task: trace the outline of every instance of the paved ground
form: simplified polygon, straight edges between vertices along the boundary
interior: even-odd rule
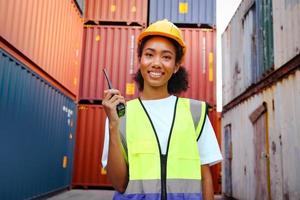
[[[114,193],[114,191],[112,190],[84,190],[75,189],[67,191],[58,194],[52,197],[46,199],[49,200],[111,200]],[[214,197],[217,200],[221,200],[223,199],[222,196],[218,196],[220,195]]]
[[[49,198],[46,199],[50,200],[111,200],[114,193],[114,191],[112,190],[84,190],[75,189],[67,191],[66,191]]]

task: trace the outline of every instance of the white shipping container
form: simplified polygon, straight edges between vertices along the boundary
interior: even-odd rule
[[[299,70],[260,93],[249,98],[223,114],[222,125],[222,147],[223,155],[226,155],[223,164],[222,191],[226,193],[231,188],[233,197],[239,199],[257,199],[258,195],[263,195],[259,199],[267,198],[269,185],[270,194],[272,198],[279,199],[300,199],[300,173],[299,169],[300,155],[300,125],[299,121],[300,117],[300,109],[298,105],[300,101],[300,72]],[[260,119],[257,108],[263,108],[262,104],[266,105],[266,111],[264,114],[266,120],[251,122],[250,117],[255,111],[256,117]],[[266,171],[262,172],[257,164],[257,160],[266,161]],[[259,194],[263,190],[259,187],[262,181],[265,181],[265,193]],[[225,183],[230,184],[228,180],[231,175],[231,187]],[[265,139],[263,143],[258,142],[259,138]],[[231,147],[227,144],[229,139],[231,142]],[[228,173],[229,167],[232,174]],[[258,149],[263,146],[266,149]]]
[[[275,69],[276,69],[282,66],[297,55],[300,55],[300,1],[294,1],[290,0],[286,1],[280,0],[273,0],[273,18],[274,40],[274,49]]]
[[[255,70],[257,65],[256,44],[256,27],[256,10],[255,5],[252,0],[244,0],[239,7],[231,21],[222,36],[223,79],[223,105],[225,105],[246,90],[256,79],[255,74]]]

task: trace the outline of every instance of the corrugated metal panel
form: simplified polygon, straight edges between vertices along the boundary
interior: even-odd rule
[[[222,123],[224,128],[227,124],[231,124],[232,134],[232,181],[233,197],[240,199],[255,199],[255,191],[256,181],[254,171],[255,167],[254,157],[254,127],[249,119],[249,115],[264,102],[266,103],[268,112],[268,127],[269,139],[271,190],[271,197],[282,197],[285,199],[300,199],[299,188],[300,188],[298,164],[300,158],[299,154],[300,148],[300,134],[299,136],[300,124],[298,123],[300,116],[300,110],[298,104],[300,101],[300,70],[279,82],[275,85],[265,90],[261,93],[252,97],[225,113],[223,115]],[[223,177],[223,189],[226,187]],[[223,175],[226,175],[223,170]]]
[[[78,73],[80,62],[83,20],[82,20],[74,2],[63,0],[44,1],[26,0],[28,1],[12,0],[8,1],[4,0],[0,0],[0,33],[3,38],[51,76],[75,94],[77,93],[78,83]]]
[[[264,103],[251,113],[250,118],[253,125],[254,133],[253,131],[254,141],[254,145],[255,145],[254,149],[255,161],[254,159],[255,165],[254,163],[255,168],[254,168],[256,184],[255,193],[255,199],[270,199],[270,174],[269,157],[268,146],[269,148],[268,139],[268,124],[267,122],[268,112]]]
[[[227,196],[230,197],[232,197],[232,166],[231,162],[232,158],[232,149],[231,128],[231,124],[227,124],[224,128],[224,142],[223,140],[224,146],[223,152],[224,158],[224,163],[223,167],[224,175],[224,190],[221,191]]]
[[[300,32],[300,1],[291,1],[273,0],[273,16],[274,38],[274,50],[275,68],[279,68],[290,60],[294,57],[300,53],[300,36],[299,38]]]
[[[203,100],[208,102],[212,106],[216,106],[216,64],[216,32],[213,30],[196,29],[188,28],[181,28],[182,33],[187,46],[187,51],[183,65],[187,70],[189,74],[189,82],[190,86],[187,92],[184,93],[183,96],[195,99]]]
[[[216,0],[150,0],[149,15],[149,24],[159,20],[167,18],[174,23],[187,24],[195,24],[199,25],[203,24],[212,26],[216,26]]]
[[[136,51],[137,47],[136,40],[142,29],[141,27],[118,26],[93,26],[84,28],[83,49],[83,61],[82,61],[80,82],[79,99],[103,99],[103,91],[108,88],[102,69],[106,68],[111,78],[112,83],[115,88],[119,89],[126,99],[130,99],[137,96],[138,89],[133,80],[134,73],[137,71],[137,60]]]
[[[258,62],[257,53],[257,45],[256,22],[256,6],[253,0],[244,0],[240,5],[230,23],[225,31],[222,36],[222,40],[223,50],[222,55],[223,69],[223,105],[225,105],[244,91],[255,82],[258,78],[256,74]]]
[[[84,105],[78,105],[78,114],[77,129],[76,138],[75,155],[73,177],[72,186],[111,186],[104,171],[102,167],[101,160],[103,148],[104,138],[104,133],[105,121],[106,115],[102,106]]]
[[[1,159],[0,172],[0,199],[12,200],[17,199],[25,199],[34,197],[66,187],[70,186],[73,157],[73,140],[75,132],[76,108],[74,102],[72,101],[51,85],[24,65],[2,50],[0,50],[0,137],[0,155]]]
[[[255,168],[254,141],[254,133],[253,126],[250,120],[249,121],[249,116],[257,107],[261,105],[263,101],[261,96],[256,96],[244,102],[243,102],[238,106],[227,112],[223,114],[222,122],[223,130],[225,126],[231,125],[232,149],[231,171],[232,181],[232,196],[237,199],[241,199],[250,200],[255,199],[255,193],[256,183],[254,170]],[[226,191],[225,190],[227,186],[225,180],[226,174],[223,167],[222,175],[222,191]],[[222,141],[226,140],[223,136]],[[224,151],[224,146],[222,148]],[[225,159],[223,165],[225,164]]]
[[[257,48],[258,54],[258,69],[256,73],[257,80],[263,75],[270,72],[274,67],[274,50],[273,45],[274,47],[273,40],[273,19],[272,14],[273,10],[272,5],[272,0],[256,0],[257,11],[257,24],[256,22],[258,33],[257,32],[258,38]]]
[[[285,200],[286,199],[300,199],[300,192],[299,194],[300,184],[299,164],[300,158],[300,133],[299,135],[300,126],[299,122],[300,116],[300,110],[299,106],[300,98],[300,71],[298,70],[295,74],[290,76],[286,79],[278,83],[274,92],[274,106],[273,108],[271,99],[267,99],[270,109],[274,109],[274,118],[269,119],[274,126],[273,130],[269,131],[270,135],[274,131],[276,135],[271,139],[274,139],[275,145],[273,145],[273,142],[270,138],[271,150],[270,148],[271,155],[283,156],[282,158],[277,160],[279,162],[274,162],[271,166],[271,178],[277,175],[275,180],[271,182],[272,186],[279,183],[276,179],[284,181],[281,184]],[[283,168],[279,168],[281,164]],[[273,193],[277,193],[277,191],[273,191]],[[276,171],[281,169],[283,171]]]
[[[6,42],[0,38],[0,48],[5,51],[9,54],[11,55],[17,60],[21,62],[29,68],[34,72],[40,76],[40,77],[48,82],[53,86],[63,93],[66,96],[70,98],[75,101],[77,97],[66,88],[58,82],[52,77],[47,74],[33,63],[32,62],[32,61],[26,58],[17,51]]]
[[[86,11],[85,16],[86,20],[102,21],[117,22],[126,22],[129,24],[134,22],[140,25],[144,26],[147,24],[148,0],[86,0]]]

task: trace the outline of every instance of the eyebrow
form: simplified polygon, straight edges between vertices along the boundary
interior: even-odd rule
[[[163,50],[162,53],[169,53],[173,55],[175,54],[171,51],[167,50]],[[151,48],[146,48],[145,50],[155,51],[155,49]]]

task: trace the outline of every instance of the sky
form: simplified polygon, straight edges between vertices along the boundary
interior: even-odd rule
[[[222,34],[225,30],[228,24],[242,0],[216,0],[217,4],[217,111],[221,113],[222,107],[222,57],[221,36]]]

